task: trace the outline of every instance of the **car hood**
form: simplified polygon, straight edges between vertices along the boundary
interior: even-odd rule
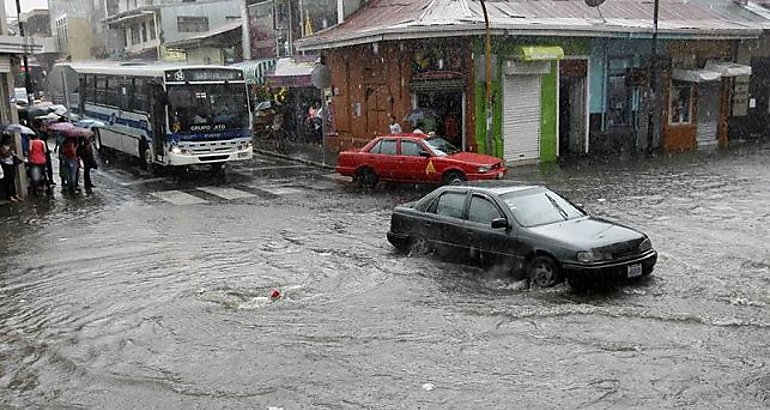
[[[528,228],[530,232],[540,235],[551,240],[555,240],[567,245],[586,250],[598,248],[614,244],[635,241],[640,241],[645,237],[642,233],[633,229],[614,223],[596,218],[589,217]]]
[[[459,153],[451,154],[443,158],[479,165],[492,165],[502,162],[499,158],[487,155],[468,152],[457,152]]]

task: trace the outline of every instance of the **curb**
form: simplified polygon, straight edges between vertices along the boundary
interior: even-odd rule
[[[275,157],[283,159],[302,163],[314,166],[320,168],[333,170],[336,168],[331,165],[305,159],[292,157],[284,154],[273,151],[259,149],[255,148],[252,152],[258,153],[264,155]]]

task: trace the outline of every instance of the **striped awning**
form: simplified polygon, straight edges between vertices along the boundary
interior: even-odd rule
[[[245,61],[233,64],[231,66],[243,68],[244,76],[248,84],[265,84],[265,74],[274,67],[276,63],[276,59],[262,59],[260,60],[255,60]]]

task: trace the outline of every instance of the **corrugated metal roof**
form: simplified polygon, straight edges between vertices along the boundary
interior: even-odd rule
[[[183,49],[196,47],[203,42],[219,35],[227,33],[231,31],[240,30],[242,27],[241,19],[237,19],[226,23],[220,26],[206,32],[188,37],[174,42],[166,43],[166,47],[171,48],[183,48]]]
[[[428,37],[477,35],[484,30],[484,19],[480,3],[476,0],[376,0],[352,15],[342,24],[297,41],[298,49],[322,49],[387,40]],[[605,2],[599,9],[588,7],[583,0],[499,0],[486,2],[491,27],[495,35],[612,36],[652,32],[653,0],[613,0]],[[766,26],[766,20],[744,9],[730,0],[660,0],[659,32],[663,38],[668,34],[696,38],[756,38]]]

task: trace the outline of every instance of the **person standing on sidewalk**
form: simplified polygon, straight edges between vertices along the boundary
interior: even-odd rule
[[[29,175],[31,176],[30,185],[30,192],[34,194],[40,194],[44,188],[49,196],[52,194],[51,189],[46,177],[45,169],[47,161],[47,156],[48,148],[46,143],[35,134],[31,136],[29,144],[28,160],[30,171]]]
[[[398,134],[402,133],[402,129],[400,125],[396,120],[395,116],[391,115],[389,117],[390,122],[389,123],[389,133],[392,134]]]
[[[64,177],[64,181],[66,184],[63,183],[62,188],[71,193],[75,193],[78,189],[79,164],[80,160],[77,154],[77,142],[75,138],[71,138],[65,137],[63,142],[59,149],[60,151],[60,157],[63,161],[64,168],[66,171]]]
[[[9,135],[3,135],[0,141],[0,165],[2,168],[4,176],[2,180],[0,180],[2,187],[2,198],[14,202],[21,200],[18,196],[16,190],[16,169],[18,165],[23,162],[16,154],[12,147],[12,137]]]
[[[91,195],[93,192],[93,185],[91,179],[90,170],[98,168],[96,160],[93,151],[91,140],[85,137],[79,137],[78,140],[77,155],[83,163],[83,173],[84,187],[86,195]]]

